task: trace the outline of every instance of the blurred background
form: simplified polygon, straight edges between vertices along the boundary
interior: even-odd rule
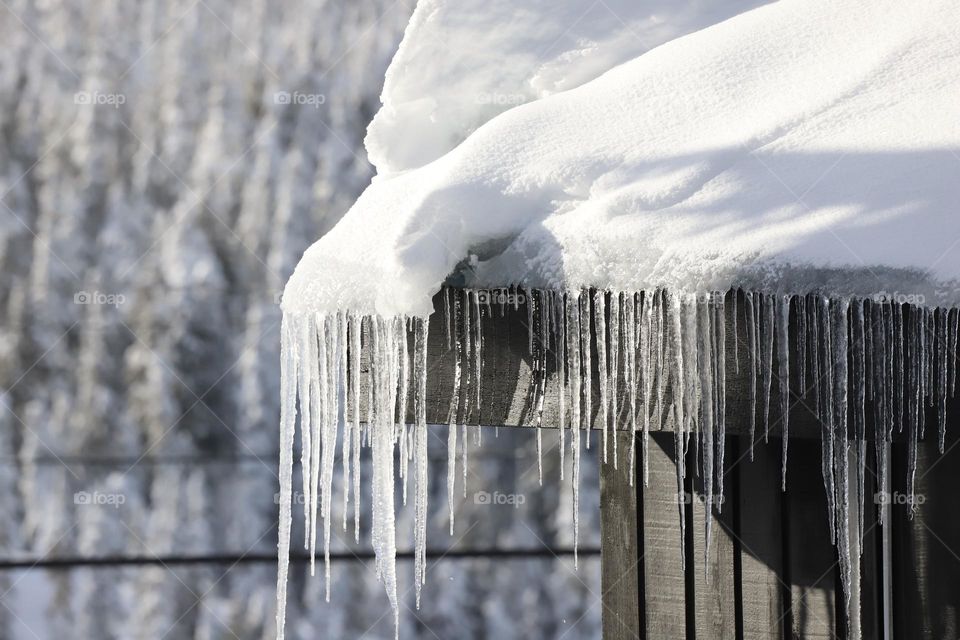
[[[337,221],[373,176],[361,142],[376,108],[385,70],[401,37],[415,0],[248,0],[0,0],[0,324],[0,638],[162,638],[237,639],[274,637],[280,292],[303,250]],[[580,563],[573,567],[570,483],[559,483],[554,436],[545,432],[545,482],[538,487],[533,430],[503,430],[471,453],[468,494],[458,504],[455,534],[447,534],[445,426],[433,431],[428,574],[420,611],[414,605],[412,560],[400,561],[402,638],[587,638],[600,636],[598,482],[593,451],[584,456]],[[289,638],[393,638],[393,617],[373,565],[369,540],[335,526],[332,601],[325,603],[322,569],[311,579],[302,560],[293,565],[287,623]],[[412,507],[399,512],[398,547],[412,550]],[[508,504],[490,504],[478,491],[513,495]],[[294,548],[302,549],[302,520],[295,517]]]

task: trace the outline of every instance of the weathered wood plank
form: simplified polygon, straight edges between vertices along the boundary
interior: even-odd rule
[[[851,563],[861,563],[862,542],[859,533],[858,508],[862,501],[857,479],[859,463],[855,453],[855,448],[851,447],[848,453],[848,476],[850,480],[847,493],[850,506],[850,517],[847,523],[847,529],[850,542],[850,551]],[[863,581],[862,568],[861,564],[861,572],[851,571],[850,593],[846,595],[849,599],[850,626],[846,628],[846,621],[842,611],[839,617],[839,628],[845,631],[844,637],[848,640],[860,640],[864,637],[862,633],[862,613],[861,608],[863,599],[861,591]]]
[[[767,444],[759,443],[754,447],[754,460],[745,459],[736,465],[740,485],[739,508],[741,546],[741,579],[743,636],[744,640],[786,639],[784,620],[789,593],[784,573],[783,532],[781,526],[780,453],[779,442]]]
[[[658,433],[651,435],[649,446],[649,485],[642,490],[643,511],[644,561],[646,639],[686,638],[687,616],[686,579],[682,564],[683,545],[681,540],[678,523],[679,495],[676,481],[675,448],[672,434]]]
[[[864,486],[865,499],[863,503],[863,539],[861,543],[862,549],[860,560],[861,573],[860,598],[860,623],[863,639],[883,638],[882,628],[882,571],[880,565],[881,530],[879,523],[876,500],[876,496],[878,489],[872,443],[867,448],[865,458],[866,464]],[[852,464],[851,474],[856,474],[856,465]]]
[[[837,563],[829,532],[826,503],[820,467],[820,442],[800,440],[792,444],[788,464],[788,491],[780,496],[786,501],[788,528],[788,574],[791,587],[791,607],[789,611],[794,636],[806,639],[835,638],[837,628],[836,595]]]
[[[461,359],[461,367],[464,402],[459,405],[456,421],[463,424],[497,426],[535,426],[540,415],[537,409],[542,384],[542,423],[546,428],[561,425],[560,404],[561,387],[558,374],[560,351],[553,341],[546,345],[545,380],[540,372],[538,354],[530,351],[527,294],[519,293],[515,304],[480,305],[482,368],[479,383],[479,403],[472,351]],[[448,288],[435,295],[428,342],[427,421],[432,424],[446,424],[450,419],[454,386],[458,327],[464,346],[466,342],[463,326],[468,315],[472,324],[476,322],[477,308],[466,303],[465,289]],[[727,335],[726,410],[729,434],[748,434],[750,421],[750,362],[743,297],[738,301],[737,340],[732,330],[732,296],[727,296]],[[814,413],[812,399],[799,396],[797,354],[791,349],[791,404],[789,422],[791,437],[820,438],[820,426]],[[591,346],[591,406],[590,423],[595,430],[602,427],[596,341]],[[774,355],[773,398],[770,404],[770,436],[779,437],[782,425],[778,400],[778,363]],[[617,391],[619,428],[624,429],[628,422],[627,387],[621,374]],[[369,363],[365,348],[361,360],[361,420],[366,416],[366,409]],[[570,426],[572,404],[568,388],[565,395],[563,425]],[[757,402],[757,438],[764,432],[762,402]],[[949,401],[949,415],[960,415],[960,399]],[[795,348],[796,320],[791,321],[791,345]],[[672,432],[673,425],[668,416],[661,427]],[[448,346],[446,330],[449,318],[452,336]],[[407,420],[412,420],[413,403],[409,403]],[[534,339],[534,351],[539,352],[539,341]],[[470,335],[471,346],[475,345],[475,335]],[[446,298],[449,312],[443,311]]]
[[[639,590],[642,561],[638,553],[638,521],[636,485],[631,486],[629,479],[629,464],[622,460],[617,469],[611,464],[602,465],[600,470],[601,492],[600,496],[602,517],[601,522],[601,591],[603,603],[602,630],[604,640],[636,640],[641,637],[640,615],[641,595]],[[625,432],[617,433],[618,447],[621,451],[629,450],[631,434]]]
[[[915,491],[918,508],[911,519],[906,499],[907,493],[906,476],[908,453],[906,445],[895,445],[891,473],[893,491],[891,504],[893,549],[893,621],[895,638],[939,639],[960,637],[960,512],[956,508],[957,466],[955,456],[960,447],[955,429],[948,434],[947,447],[957,446],[952,452],[941,458],[935,442],[922,442],[918,448]]]
[[[731,494],[730,482],[725,482],[724,505],[720,511],[720,496],[713,496],[713,503],[710,507],[714,520],[712,526],[712,539],[709,549],[705,547],[706,499],[702,476],[694,477],[693,518],[690,524],[693,528],[692,557],[688,557],[688,570],[693,572],[695,588],[696,640],[735,640],[737,628],[735,595],[737,591],[734,567],[735,541],[733,537],[733,513],[736,508],[735,503],[728,499]],[[731,460],[726,460],[726,470],[730,469]]]

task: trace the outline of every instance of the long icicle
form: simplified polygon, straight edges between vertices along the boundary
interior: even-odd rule
[[[782,427],[782,442],[781,487],[782,491],[786,491],[787,481],[787,462],[789,438],[790,378],[789,351],[789,332],[790,296],[780,296],[777,308],[776,326],[778,350],[777,356],[778,362],[778,386],[780,393],[780,415]]]
[[[601,289],[594,292],[594,328],[596,339],[597,353],[598,380],[600,395],[600,416],[602,428],[602,460],[605,464],[608,459],[608,433],[609,429],[608,416],[608,389],[606,332],[605,328],[607,324],[605,298],[606,293]]]
[[[449,534],[453,536],[456,471],[457,433],[460,404],[462,358],[460,333],[459,328],[460,324],[461,308],[458,300],[455,296],[453,329],[455,334],[454,339],[454,352],[455,362],[453,388],[448,420],[447,461],[447,494],[449,517]]]
[[[579,491],[580,469],[580,433],[582,428],[581,399],[583,382],[582,371],[582,344],[581,327],[582,321],[581,292],[573,292],[571,302],[568,307],[569,314],[568,337],[569,362],[568,366],[571,374],[571,446],[573,462],[572,476],[574,538],[574,565],[576,569],[578,563],[577,552],[579,533]]]
[[[313,371],[317,365],[315,354],[316,348],[315,319],[310,315],[300,323],[298,334],[298,349],[300,365],[308,374],[298,376],[301,432],[301,470],[304,511],[304,548],[310,550],[311,531],[315,520],[315,510],[310,507],[313,503],[311,497],[311,474],[315,461],[311,461],[312,443],[311,415],[316,417],[316,413],[311,411],[311,381],[317,374]],[[312,401],[316,404],[316,396]],[[310,342],[314,342],[313,348]]]
[[[426,418],[426,386],[428,319],[415,319],[415,330],[414,376],[416,392],[414,398],[415,411],[414,460],[416,489],[415,500],[415,577],[416,607],[420,607],[421,587],[425,584],[426,562],[426,528],[428,516],[428,438]]]
[[[757,312],[754,292],[745,292],[745,310],[747,318],[748,345],[750,361],[749,375],[750,379],[749,422],[749,453],[751,462],[754,457],[754,446],[756,438],[757,392],[758,358],[757,321],[756,323]]]
[[[895,430],[907,431],[907,501],[913,514],[918,447],[929,409],[937,411],[938,444],[944,445],[946,399],[955,392],[960,313],[957,309],[925,308],[884,298],[868,301],[812,294],[791,297],[731,289],[730,315],[716,293],[702,302],[696,295],[657,289],[628,293],[585,290],[566,292],[511,288],[515,311],[520,291],[527,295],[532,371],[537,387],[536,410],[540,427],[551,339],[560,386],[561,461],[567,424],[571,431],[574,546],[579,544],[579,491],[582,429],[592,429],[594,412],[603,431],[603,460],[609,464],[609,430],[617,430],[621,404],[628,404],[627,426],[631,431],[631,482],[637,440],[654,430],[674,429],[678,491],[684,487],[686,456],[693,442],[705,494],[705,554],[710,552],[713,512],[723,505],[727,322],[737,328],[742,307],[749,362],[751,446],[759,413],[763,411],[764,433],[770,432],[769,402],[778,402],[783,428],[781,484],[786,482],[790,380],[790,321],[796,317],[797,397],[811,397],[822,426],[822,468],[831,537],[839,555],[845,614],[850,617],[859,564],[853,554],[862,552],[868,405],[876,432],[878,486],[885,487],[888,470],[887,446]],[[330,534],[335,454],[340,444],[343,493],[342,525],[346,530],[349,500],[353,497],[355,538],[359,539],[360,453],[364,437],[373,454],[371,539],[376,555],[377,575],[386,588],[398,631],[399,615],[396,569],[396,478],[400,476],[405,503],[407,482],[415,482],[414,571],[417,607],[425,580],[428,463],[426,378],[428,324],[425,318],[363,316],[343,313],[284,315],[281,332],[280,508],[277,631],[283,637],[293,504],[293,449],[300,415],[305,544],[315,558],[317,535],[323,536],[327,598],[330,592]],[[454,386],[449,418],[448,504],[452,534],[457,443],[463,454],[462,471],[466,474],[466,425],[479,412],[481,363],[480,297],[472,289],[444,295],[444,312],[455,354]],[[361,381],[367,382],[366,423],[361,425]],[[591,406],[595,364],[600,406]],[[734,371],[738,367],[740,335],[734,335]],[[777,391],[772,392],[772,375],[780,377]],[[407,426],[408,402],[412,404],[412,424]],[[681,536],[687,526],[681,504]],[[617,464],[616,436],[612,464]]]
[[[613,460],[614,470],[618,469],[618,438],[616,434],[619,424],[619,351],[621,318],[620,313],[620,304],[621,294],[617,292],[611,292],[610,297],[609,333],[610,337],[609,367],[610,411],[613,434]]]
[[[281,369],[280,373],[281,403],[280,430],[280,456],[279,473],[280,495],[278,534],[278,564],[276,630],[278,640],[283,640],[284,636],[292,515],[292,497],[293,453],[296,419],[297,379],[298,375],[296,352],[293,346],[296,341],[295,321],[285,314],[281,322]]]

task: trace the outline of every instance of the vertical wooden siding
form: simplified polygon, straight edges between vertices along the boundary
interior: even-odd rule
[[[604,467],[602,483],[604,596],[614,611],[604,610],[604,638],[609,640],[640,639],[746,639],[847,638],[836,550],[830,542],[818,440],[797,440],[790,445],[787,494],[780,491],[780,441],[756,444],[754,460],[740,459],[747,451],[742,436],[730,436],[727,444],[725,493],[722,514],[715,509],[711,551],[704,556],[704,512],[699,478],[686,483],[698,495],[684,504],[687,524],[686,540],[681,540],[678,497],[673,434],[651,433],[649,487],[636,482],[630,493],[623,461],[615,482],[611,467]],[[853,552],[858,553],[862,576],[852,603],[852,615],[858,617],[863,638],[950,639],[960,637],[960,512],[954,508],[959,467],[936,452],[936,443],[926,442],[920,446],[916,491],[923,503],[912,519],[903,498],[906,494],[906,443],[892,445],[890,520],[886,529],[880,526],[875,497],[878,491],[870,451],[866,478],[863,540],[855,542]],[[638,584],[626,597],[613,596],[619,576],[633,566]],[[624,504],[636,505],[636,533],[616,532],[608,521],[613,516],[630,523],[635,517],[622,509]],[[856,540],[856,485],[851,483],[851,540]],[[884,576],[883,536],[890,536],[890,576]],[[617,611],[636,601],[636,617]],[[638,624],[613,624],[612,614]],[[851,477],[855,477],[855,460],[851,454]],[[960,444],[954,437],[946,444]]]

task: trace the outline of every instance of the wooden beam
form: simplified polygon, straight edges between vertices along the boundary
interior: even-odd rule
[[[445,288],[433,298],[434,311],[429,320],[427,396],[427,423],[446,424],[453,420],[458,424],[515,427],[536,426],[539,418],[538,405],[542,387],[542,427],[555,428],[561,424],[559,360],[560,352],[556,344],[549,344],[546,360],[546,380],[539,372],[529,345],[528,299],[520,292],[506,304],[480,305],[482,367],[478,385],[472,357],[461,357],[461,400],[453,404],[458,334],[463,348],[467,339],[463,332],[463,320],[469,313],[471,322],[475,322],[477,309],[469,303],[465,289]],[[742,295],[736,307],[738,311],[737,333],[732,332],[732,291],[726,306],[728,331],[726,345],[726,422],[728,435],[743,435],[749,433],[751,406],[748,341]],[[799,395],[798,356],[792,349],[790,367],[791,385],[789,427],[791,437],[820,439],[821,427],[814,410],[813,397]],[[594,429],[602,428],[597,349],[595,337],[590,347],[592,376],[590,423]],[[779,404],[778,364],[774,353],[769,423],[771,437],[780,438],[782,427]],[[361,360],[361,419],[365,419],[369,366],[368,354],[365,348]],[[619,429],[627,429],[627,388],[621,375],[618,387]],[[757,440],[764,435],[762,392],[758,388],[756,431]],[[564,400],[563,425],[570,427],[572,402],[568,390]],[[960,399],[950,399],[948,413],[960,415]],[[796,318],[791,318],[790,345],[796,347]],[[673,432],[673,424],[668,415],[657,428]],[[928,410],[927,424],[936,424],[935,412],[932,408]],[[413,422],[413,404],[409,402],[407,420]],[[446,325],[451,324],[451,337],[448,345]],[[475,345],[476,335],[470,334],[471,350]],[[450,409],[457,405],[457,415],[452,417]],[[413,349],[412,333],[408,348]]]
[[[601,571],[602,631],[604,640],[636,640],[641,637],[640,614],[642,604],[639,586],[643,558],[638,553],[638,528],[636,484],[631,485],[629,476],[630,466],[622,455],[617,469],[611,464],[600,465],[601,496]],[[621,432],[616,434],[619,451],[629,451],[631,433]]]

